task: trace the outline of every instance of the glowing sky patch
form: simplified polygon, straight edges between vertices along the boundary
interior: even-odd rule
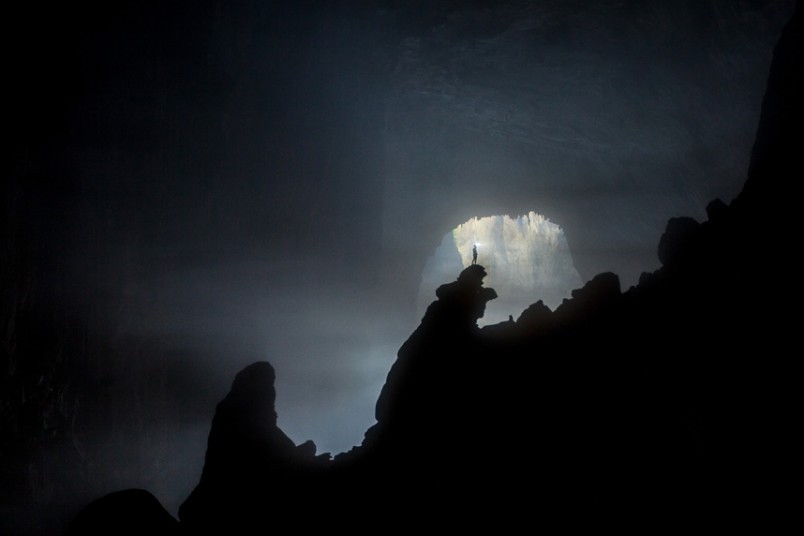
[[[477,247],[478,263],[484,266],[489,274],[485,280],[485,286],[494,288],[500,297],[488,304],[486,314],[479,324],[487,324],[507,320],[510,314],[516,319],[527,306],[541,299],[553,309],[575,289],[583,284],[574,266],[564,233],[560,226],[532,211],[527,214],[515,217],[501,215],[473,218],[448,233],[424,268],[419,296],[419,311],[423,311],[434,298],[433,292],[438,285],[454,280],[460,270],[471,264],[473,244]]]

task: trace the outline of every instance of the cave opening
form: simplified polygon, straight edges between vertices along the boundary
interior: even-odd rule
[[[485,267],[488,273],[484,285],[496,289],[498,297],[487,305],[485,315],[477,323],[482,326],[517,318],[528,305],[541,300],[553,310],[566,298],[570,297],[571,291],[582,286],[582,280],[573,263],[572,256],[563,229],[544,215],[531,211],[521,215],[494,215],[472,218],[456,226],[444,236],[432,255],[428,258],[422,271],[417,302],[417,311],[420,317],[435,298],[435,290],[439,285],[455,280],[458,273],[473,262],[473,246],[477,251],[477,263]]]

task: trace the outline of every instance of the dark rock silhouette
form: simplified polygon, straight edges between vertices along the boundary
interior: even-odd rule
[[[542,300],[538,300],[537,302],[531,305],[524,311],[520,315],[517,320],[518,323],[526,323],[534,327],[541,325],[543,322],[547,322],[551,317],[551,311],[549,307],[544,304]]]
[[[181,534],[179,522],[172,517],[152,494],[144,490],[130,489],[109,494],[91,503],[75,518],[66,532],[66,536],[114,535],[152,535],[161,536]]]
[[[460,423],[454,419],[461,417],[467,396],[477,387],[459,373],[477,356],[482,347],[482,342],[476,322],[482,317],[487,301],[496,298],[495,290],[481,286],[487,271],[481,266],[474,263],[460,273],[457,281],[440,286],[436,292],[438,300],[430,305],[419,327],[402,346],[378,400],[376,408],[377,425],[367,436],[395,449],[407,452],[415,443],[429,447],[438,443],[438,437],[453,437]],[[418,441],[423,437],[429,437],[429,441]]]
[[[801,135],[801,120],[804,115],[802,96],[804,88],[804,33],[801,2],[797,1],[795,13],[784,28],[780,39],[775,48],[766,91],[763,99],[761,115],[745,186],[733,204],[741,210],[768,210],[772,207],[777,216],[792,218],[795,214],[779,210],[793,207],[800,199],[794,195],[789,195],[789,186],[801,176],[801,151],[804,140]]]
[[[449,526],[453,531],[491,525],[498,532],[527,521],[543,524],[558,519],[572,526],[616,520],[620,524],[649,516],[653,525],[707,514],[722,525],[743,524],[754,514],[766,527],[778,517],[767,514],[785,501],[779,476],[789,474],[783,445],[790,445],[794,387],[785,385],[796,328],[786,309],[776,270],[785,263],[766,261],[771,256],[787,256],[786,241],[797,234],[789,208],[793,178],[801,177],[802,67],[801,9],[799,5],[775,52],[756,145],[745,191],[730,205],[715,200],[707,207],[708,221],[672,218],[657,248],[662,268],[641,278],[639,285],[622,292],[616,274],[599,274],[552,312],[539,301],[513,321],[478,329],[477,321],[496,292],[483,286],[486,269],[474,263],[453,282],[441,286],[418,327],[401,348],[376,405],[377,424],[367,431],[363,444],[329,462],[316,456],[310,443],[297,447],[276,425],[272,367],[257,362],[240,373],[214,416],[202,481],[181,509],[182,525],[191,533],[251,527],[258,531],[293,518],[297,527],[359,530],[366,511],[395,529]],[[765,224],[776,221],[786,224],[769,231]]]
[[[682,256],[690,251],[689,242],[694,239],[697,233],[698,223],[693,219],[688,217],[670,218],[665,232],[662,236],[658,248],[658,257],[663,266],[670,267],[684,262]]]
[[[257,362],[246,367],[236,375],[229,393],[217,406],[209,437],[205,462],[200,482],[180,508],[179,515],[183,525],[194,531],[244,529],[251,528],[263,514],[266,503],[279,507],[299,484],[304,472],[318,463],[328,460],[329,455],[315,456],[316,448],[311,440],[298,446],[278,428],[275,407],[274,368],[267,362]]]

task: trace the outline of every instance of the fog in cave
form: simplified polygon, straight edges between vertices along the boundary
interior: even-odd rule
[[[398,348],[415,328],[437,285],[454,280],[467,258],[466,241],[479,241],[479,257],[500,297],[485,322],[516,318],[526,304],[542,299],[553,308],[571,288],[606,270],[619,273],[624,289],[658,266],[655,247],[669,217],[684,214],[701,219],[711,198],[733,199],[744,181],[774,43],[793,10],[793,0],[644,2],[600,1],[405,2],[377,0],[366,2],[121,2],[99,8],[58,4],[14,6],[4,42],[8,66],[7,128],[11,158],[4,182],[4,430],[6,517],[37,518],[37,505],[67,504],[127,486],[149,488],[173,512],[199,478],[211,416],[237,371],[253,361],[268,360],[276,367],[279,425],[296,443],[313,438],[322,453],[349,450],[374,421],[374,403]],[[562,256],[537,269],[544,257],[507,232],[539,223]],[[497,218],[476,236],[457,227],[492,215]]]

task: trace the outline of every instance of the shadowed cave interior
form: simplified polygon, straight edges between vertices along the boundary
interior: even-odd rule
[[[426,520],[455,529],[491,524],[503,531],[535,518],[585,525],[604,519],[633,523],[640,515],[679,521],[702,515],[729,525],[759,519],[765,529],[783,517],[768,514],[791,501],[777,480],[786,474],[795,389],[789,386],[795,319],[786,312],[799,294],[782,276],[794,263],[802,117],[800,1],[777,43],[763,95],[763,61],[794,2],[759,2],[729,7],[714,1],[679,10],[601,2],[605,25],[592,12],[545,1],[545,12],[510,3],[415,10],[333,6],[272,12],[273,7],[199,5],[192,20],[177,6],[154,33],[154,7],[124,7],[102,14],[110,24],[79,33],[42,65],[82,65],[81,69],[36,69],[20,61],[20,102],[10,121],[21,133],[13,178],[3,186],[8,233],[3,251],[4,327],[0,533],[59,533],[71,522],[71,533],[257,533],[274,523],[300,530],[359,530],[365,510],[411,531]],[[495,275],[506,270],[478,236],[464,237],[437,270],[421,269],[449,228],[496,213],[498,229],[537,222],[542,212],[561,225],[577,271],[565,292],[493,309],[523,290]],[[624,83],[631,71],[606,60],[634,47],[644,52],[642,82]],[[69,97],[45,99],[53,75],[75,90]],[[578,66],[577,86],[565,84],[564,60]],[[693,82],[703,74],[722,91],[709,94]],[[466,263],[468,242],[478,243],[478,265]],[[251,185],[240,194],[228,185],[235,175]],[[596,184],[584,183],[589,170],[606,171]],[[318,434],[348,448],[321,448]],[[689,32],[650,33],[657,27],[690,28]],[[277,107],[254,108],[255,93]],[[540,110],[542,97],[561,104]],[[494,85],[493,66],[507,73]],[[46,43],[27,53],[41,59]]]
[[[487,268],[471,261],[455,279],[439,286],[419,325],[400,348],[375,407],[376,424],[366,431],[362,444],[331,459],[309,442],[296,445],[276,425],[274,369],[268,362],[254,363],[239,373],[214,415],[201,481],[179,510],[181,530],[198,533],[213,530],[248,533],[262,530],[268,510],[272,524],[292,521],[304,529],[359,527],[359,512],[366,509],[406,530],[427,525],[460,528],[491,526],[504,531],[534,521],[592,527],[607,519],[626,526],[707,519],[723,526],[776,523],[768,515],[789,499],[780,485],[793,392],[784,382],[785,352],[794,332],[792,317],[767,315],[789,297],[760,283],[776,270],[745,244],[762,243],[773,252],[787,242],[796,215],[790,197],[781,195],[801,170],[797,129],[803,118],[801,96],[804,47],[799,10],[785,29],[775,54],[748,179],[742,192],[730,205],[716,199],[707,204],[705,222],[683,216],[670,219],[657,247],[661,269],[642,275],[638,284],[623,292],[618,275],[608,272],[596,275],[553,310],[539,300],[514,319],[481,327],[476,324],[498,292],[484,284]],[[180,527],[149,494],[136,490],[102,498],[88,507],[71,526],[74,534],[89,533],[138,512],[147,525],[171,534]],[[755,219],[772,215],[784,226],[770,239]],[[727,520],[736,509],[748,514]],[[512,480],[524,480],[528,486],[511,485]],[[471,244],[482,238],[470,233]]]

